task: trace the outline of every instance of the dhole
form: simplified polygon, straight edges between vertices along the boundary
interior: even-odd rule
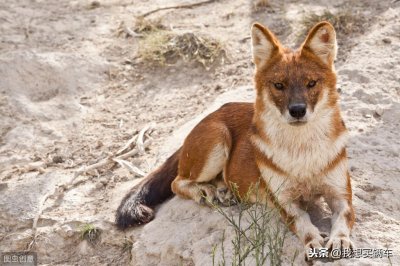
[[[154,216],[152,207],[162,202],[173,194],[202,203],[209,201],[224,204],[229,202],[232,194],[229,190],[227,184],[236,183],[239,195],[244,195],[261,177],[262,183],[258,192],[263,194],[266,203],[270,203],[280,210],[283,219],[304,243],[307,252],[310,248],[322,248],[325,243],[319,231],[312,223],[304,207],[306,203],[324,197],[332,211],[332,227],[326,248],[352,248],[352,243],[349,237],[354,221],[351,184],[347,163],[345,144],[347,137],[347,131],[339,109],[335,70],[333,65],[337,50],[336,35],[334,28],[327,22],[320,22],[312,28],[303,44],[295,51],[283,47],[274,35],[265,27],[256,23],[251,28],[253,62],[255,66],[254,82],[256,91],[255,104],[245,103],[228,103],[202,120],[186,138],[182,147],[177,151],[159,168],[152,173],[126,195],[118,209],[116,218],[117,226],[121,228],[149,222]]]

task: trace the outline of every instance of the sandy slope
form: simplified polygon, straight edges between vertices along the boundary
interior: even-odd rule
[[[138,181],[125,169],[117,167],[104,169],[78,177],[76,185],[64,190],[59,186],[72,180],[75,171],[83,165],[96,162],[114,152],[130,139],[133,134],[152,121],[156,124],[149,150],[129,160],[145,171],[152,169],[180,144],[187,133],[202,116],[228,101],[253,101],[248,33],[250,21],[258,20],[269,26],[288,44],[295,43],[300,30],[297,25],[304,14],[329,9],[336,10],[342,2],[320,1],[315,2],[273,1],[270,9],[254,13],[246,1],[224,1],[188,10],[154,13],[154,18],[161,17],[166,24],[178,32],[192,31],[210,34],[224,43],[230,58],[229,62],[209,71],[194,66],[182,64],[162,69],[151,69],[136,60],[137,40],[117,35],[120,22],[132,25],[134,16],[164,5],[166,1],[101,1],[100,7],[93,8],[90,1],[20,1],[0,4],[0,162],[0,251],[23,250],[29,247],[38,252],[40,264],[123,265],[131,263],[135,265],[210,265],[212,246],[220,241],[222,231],[227,229],[226,221],[212,209],[198,206],[190,201],[174,198],[159,208],[156,219],[148,225],[124,232],[117,232],[113,226],[114,212],[126,191]],[[337,68],[344,117],[352,137],[349,143],[349,153],[357,218],[352,237],[357,247],[394,249],[393,265],[400,264],[400,162],[399,158],[400,104],[400,3],[391,1],[366,1],[362,3],[352,3],[354,10],[366,16],[364,34],[347,36]],[[86,223],[92,223],[102,230],[101,241],[94,246],[80,239],[79,227]],[[288,235],[285,245],[285,263],[289,261],[296,250],[301,250],[301,244],[294,235]],[[388,259],[355,259],[334,264],[368,265],[388,264]],[[326,214],[313,216],[324,232],[330,227]],[[132,253],[123,251],[126,237],[133,242]],[[36,233],[32,230],[34,218],[41,212]],[[303,257],[298,255],[295,263],[301,265]],[[184,3],[188,1],[174,1],[170,4]],[[229,250],[229,235],[225,243]],[[42,204],[46,194],[51,196]]]

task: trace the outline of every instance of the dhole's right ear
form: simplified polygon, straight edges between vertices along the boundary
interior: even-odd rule
[[[267,28],[262,25],[258,23],[254,23],[251,29],[252,49],[253,61],[257,68],[259,68],[266,64],[272,57],[275,53],[279,52],[280,45],[278,41],[275,37]]]

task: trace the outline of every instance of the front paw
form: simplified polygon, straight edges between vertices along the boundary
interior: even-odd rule
[[[197,186],[198,192],[194,198],[195,201],[201,205],[212,206],[216,204],[219,202],[216,191],[216,187],[210,184],[202,184]]]
[[[216,194],[220,205],[226,207],[232,206],[237,204],[236,200],[233,193],[226,187],[222,187],[217,189],[217,193]]]
[[[317,235],[312,238],[308,239],[306,237],[305,252],[305,260],[308,261],[309,261],[314,258],[318,258],[322,255],[319,253],[324,250],[323,246],[324,242],[324,239],[319,235]]]
[[[346,251],[354,250],[354,246],[348,235],[341,233],[340,234],[336,234],[330,237],[330,238],[326,245],[326,248],[331,251],[331,257],[335,259],[339,258],[342,256],[340,255],[343,251],[348,250]]]

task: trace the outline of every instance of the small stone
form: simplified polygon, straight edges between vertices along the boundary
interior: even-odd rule
[[[74,235],[74,231],[70,225],[62,225],[59,231],[58,231],[61,236],[65,238],[69,238],[73,236]]]
[[[52,162],[58,164],[58,163],[62,163],[64,162],[64,158],[63,157],[59,155],[55,155],[52,159]]]
[[[392,42],[390,38],[383,38],[382,41],[386,44],[391,44]]]
[[[103,142],[99,140],[96,142],[96,144],[95,148],[97,149],[102,147],[103,146],[104,146]]]
[[[365,114],[364,117],[367,118],[372,118],[372,115],[370,114]]]
[[[94,9],[100,7],[100,5],[101,5],[99,1],[92,1],[90,5],[90,9]]]
[[[217,86],[216,84],[215,91],[219,91],[222,90],[222,86],[218,84]]]
[[[384,109],[380,107],[377,107],[375,111],[375,114],[379,116],[382,116],[384,112]]]
[[[102,189],[104,185],[105,184],[100,183],[96,183],[95,188],[98,189]]]

